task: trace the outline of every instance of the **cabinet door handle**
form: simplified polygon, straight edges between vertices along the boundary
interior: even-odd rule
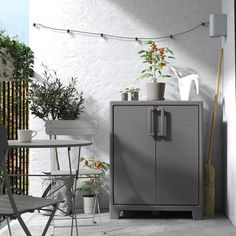
[[[157,136],[160,137],[165,137],[166,135],[166,118],[165,111],[163,107],[158,107],[157,110],[161,112],[160,117],[160,124],[158,124],[158,132]]]
[[[154,114],[155,110],[153,108],[149,108],[148,111],[148,136],[153,136],[155,135],[154,128],[155,128],[154,125]]]

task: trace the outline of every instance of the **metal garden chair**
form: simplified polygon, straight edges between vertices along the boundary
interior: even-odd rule
[[[59,136],[65,136],[84,137],[92,141],[92,152],[95,157],[94,137],[97,133],[97,121],[81,120],[50,120],[46,122],[46,132],[49,136],[51,140],[52,138],[56,139]],[[78,229],[76,212],[75,205],[75,192],[79,191],[77,187],[77,180],[80,178],[86,178],[86,176],[93,176],[95,180],[100,178],[103,172],[99,170],[84,169],[80,168],[80,147],[79,152],[76,169],[72,167],[71,160],[70,149],[68,149],[68,154],[69,170],[60,170],[60,166],[58,156],[56,153],[57,162],[56,160],[57,166],[57,170],[52,170],[51,173],[45,173],[50,175],[51,174],[55,181],[52,181],[51,184],[47,190],[51,190],[50,189],[57,178],[66,177],[73,177],[75,181],[74,182],[72,190],[73,194],[72,195],[72,215],[71,236],[73,231],[73,223],[75,220],[76,234],[78,236]],[[100,232],[106,233],[102,231],[100,208],[98,199],[98,195],[96,193],[95,197],[95,201],[93,213],[93,223],[95,223],[95,212],[96,206],[99,214]]]
[[[62,200],[50,199],[41,198],[23,195],[18,195],[12,194],[8,173],[7,172],[6,161],[8,157],[8,141],[6,135],[6,130],[4,125],[0,124],[0,166],[2,171],[2,175],[4,179],[4,184],[6,188],[6,194],[0,196],[0,216],[4,217],[7,221],[8,226],[9,234],[12,235],[10,226],[9,219],[14,218],[18,220],[26,235],[28,236],[32,235],[29,230],[22,218],[21,215],[28,212],[32,213],[36,210],[40,210],[45,207],[50,206],[54,206],[51,214],[42,233],[43,236],[46,235],[48,229],[52,220],[57,209],[57,205],[61,202],[63,202]]]

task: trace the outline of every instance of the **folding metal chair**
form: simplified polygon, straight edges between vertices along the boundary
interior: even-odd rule
[[[46,235],[47,231],[57,209],[58,204],[64,200],[48,199],[35,197],[23,195],[18,195],[12,194],[9,178],[7,171],[6,163],[8,156],[8,141],[6,135],[6,130],[4,126],[0,123],[0,166],[2,171],[2,175],[4,179],[4,184],[6,188],[6,194],[0,196],[0,216],[4,217],[7,221],[10,236],[12,235],[10,227],[9,220],[12,217],[18,219],[18,220],[26,235],[29,236],[31,235],[30,231],[23,220],[21,215],[28,212],[32,213],[36,210],[40,210],[45,207],[52,206],[53,208],[52,212],[44,229],[42,235]]]
[[[92,142],[92,151],[94,156],[95,154],[94,141],[94,137],[97,133],[97,121],[77,120],[50,120],[46,122],[46,132],[50,138],[57,138],[57,136],[73,136],[77,137],[86,136],[86,140],[89,137]],[[74,182],[72,192],[73,190],[72,199],[72,215],[71,236],[73,231],[73,223],[75,220],[76,231],[76,235],[78,235],[78,230],[76,213],[75,204],[75,191],[78,191],[77,184],[77,180],[82,177],[91,176],[96,180],[104,173],[100,170],[88,170],[80,168],[80,149],[78,157],[76,169],[72,168],[71,160],[70,149],[68,149],[68,154],[69,170],[60,170],[59,165],[59,161],[58,156],[56,156],[57,160],[58,170],[54,170],[49,173],[57,179],[56,175],[59,178],[67,176],[70,177],[70,176],[74,177]],[[100,209],[97,193],[95,196],[95,202],[93,214],[93,221],[94,223],[95,212],[96,205],[97,207],[99,218],[100,231],[103,232],[102,229]]]

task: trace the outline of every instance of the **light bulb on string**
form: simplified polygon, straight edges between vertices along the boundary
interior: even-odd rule
[[[38,23],[33,23],[33,26],[38,29],[40,29],[42,28],[46,30],[50,30],[56,32],[62,32],[75,35],[76,34],[78,34],[89,37],[96,37],[96,36],[103,40],[106,39],[106,40],[110,38],[110,39],[114,39],[122,41],[131,41],[138,42],[139,44],[147,40],[152,40],[154,41],[162,39],[169,39],[167,38],[173,39],[177,36],[186,34],[191,32],[202,26],[206,26],[209,22],[201,22],[201,23],[192,28],[189,29],[178,33],[172,34],[167,35],[158,37],[150,37],[152,38],[146,37],[138,37],[122,36],[109,34],[92,32],[78,30],[66,29],[52,27],[48,26]]]

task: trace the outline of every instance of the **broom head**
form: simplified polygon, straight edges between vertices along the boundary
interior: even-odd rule
[[[208,165],[205,165],[203,170],[204,184],[204,199],[203,197],[204,202],[204,206],[203,211],[204,215],[210,217],[214,216],[215,202],[215,172],[214,167],[210,164],[206,164]]]

